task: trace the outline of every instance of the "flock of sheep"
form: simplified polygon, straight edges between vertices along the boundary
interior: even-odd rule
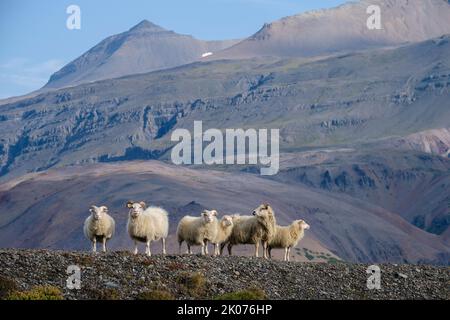
[[[304,235],[304,230],[309,229],[309,225],[304,220],[297,220],[288,226],[277,226],[273,208],[267,204],[262,204],[254,210],[252,216],[230,215],[225,215],[219,221],[216,210],[204,210],[199,217],[185,216],[179,222],[176,235],[179,246],[180,254],[182,243],[186,241],[188,254],[192,253],[191,246],[201,246],[201,255],[208,255],[208,244],[211,243],[214,247],[214,256],[221,255],[226,245],[230,256],[232,254],[232,247],[239,244],[253,244],[255,248],[255,256],[258,257],[260,243],[262,245],[264,258],[271,258],[271,250],[275,248],[284,248],[284,261],[289,261],[291,248],[296,246]],[[161,240],[162,244],[162,253],[166,255],[166,240],[169,228],[168,215],[167,211],[159,207],[147,207],[145,202],[137,202],[129,201],[126,205],[129,210],[127,229],[129,236],[135,243],[134,254],[138,254],[138,242],[146,243],[146,254],[151,257],[150,242]],[[90,211],[91,215],[84,222],[84,234],[92,243],[92,250],[96,252],[97,242],[101,242],[103,251],[106,252],[106,242],[113,237],[115,230],[115,220],[109,215],[107,206],[91,206]]]

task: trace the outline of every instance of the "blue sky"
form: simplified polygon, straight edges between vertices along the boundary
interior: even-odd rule
[[[255,33],[265,22],[270,22],[286,16],[314,9],[333,7],[348,1],[345,0],[160,0],[94,0],[0,0],[0,99],[27,93],[44,86],[51,74],[89,49],[104,38],[127,30],[145,18],[167,29],[184,34],[189,34],[203,40],[243,38]],[[66,25],[67,16],[66,8],[72,4],[77,4],[81,9],[81,30],[67,30]]]

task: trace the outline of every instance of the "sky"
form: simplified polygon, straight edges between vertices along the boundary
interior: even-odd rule
[[[261,28],[263,24],[288,16],[315,9],[334,7],[348,1],[345,0],[126,0],[70,0],[0,0],[0,99],[26,94],[42,87],[53,73],[91,48],[106,37],[123,32],[145,19],[177,33],[188,34],[203,40],[215,40],[245,38],[251,35]],[[69,30],[65,24],[69,16],[65,10],[71,5],[78,5],[81,10],[81,30]]]

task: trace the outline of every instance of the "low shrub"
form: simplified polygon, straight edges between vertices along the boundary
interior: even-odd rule
[[[9,294],[6,298],[8,300],[63,300],[64,298],[62,293],[59,288],[52,286],[37,286],[27,291],[14,291]]]
[[[137,296],[137,300],[175,300],[174,296],[168,291],[164,290],[151,290],[143,292],[142,292]]]
[[[250,288],[245,290],[227,293],[223,294],[219,296],[215,297],[215,300],[263,300],[267,299],[266,293],[261,289],[257,288]]]

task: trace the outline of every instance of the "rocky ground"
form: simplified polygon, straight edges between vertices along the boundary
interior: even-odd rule
[[[5,249],[0,251],[0,294],[8,298],[8,290],[16,292],[25,292],[38,286],[49,286],[56,287],[66,299],[213,299],[225,294],[251,289],[260,297],[273,299],[450,299],[450,268],[419,265],[381,265],[381,290],[371,290],[367,288],[367,265],[339,263],[334,264],[269,261],[259,258],[237,257],[212,257],[177,255],[147,257],[143,255],[134,256],[127,252],[114,252],[102,254],[40,250],[25,250]],[[67,269],[71,265],[78,265],[81,270],[81,289],[68,289],[66,285]]]

